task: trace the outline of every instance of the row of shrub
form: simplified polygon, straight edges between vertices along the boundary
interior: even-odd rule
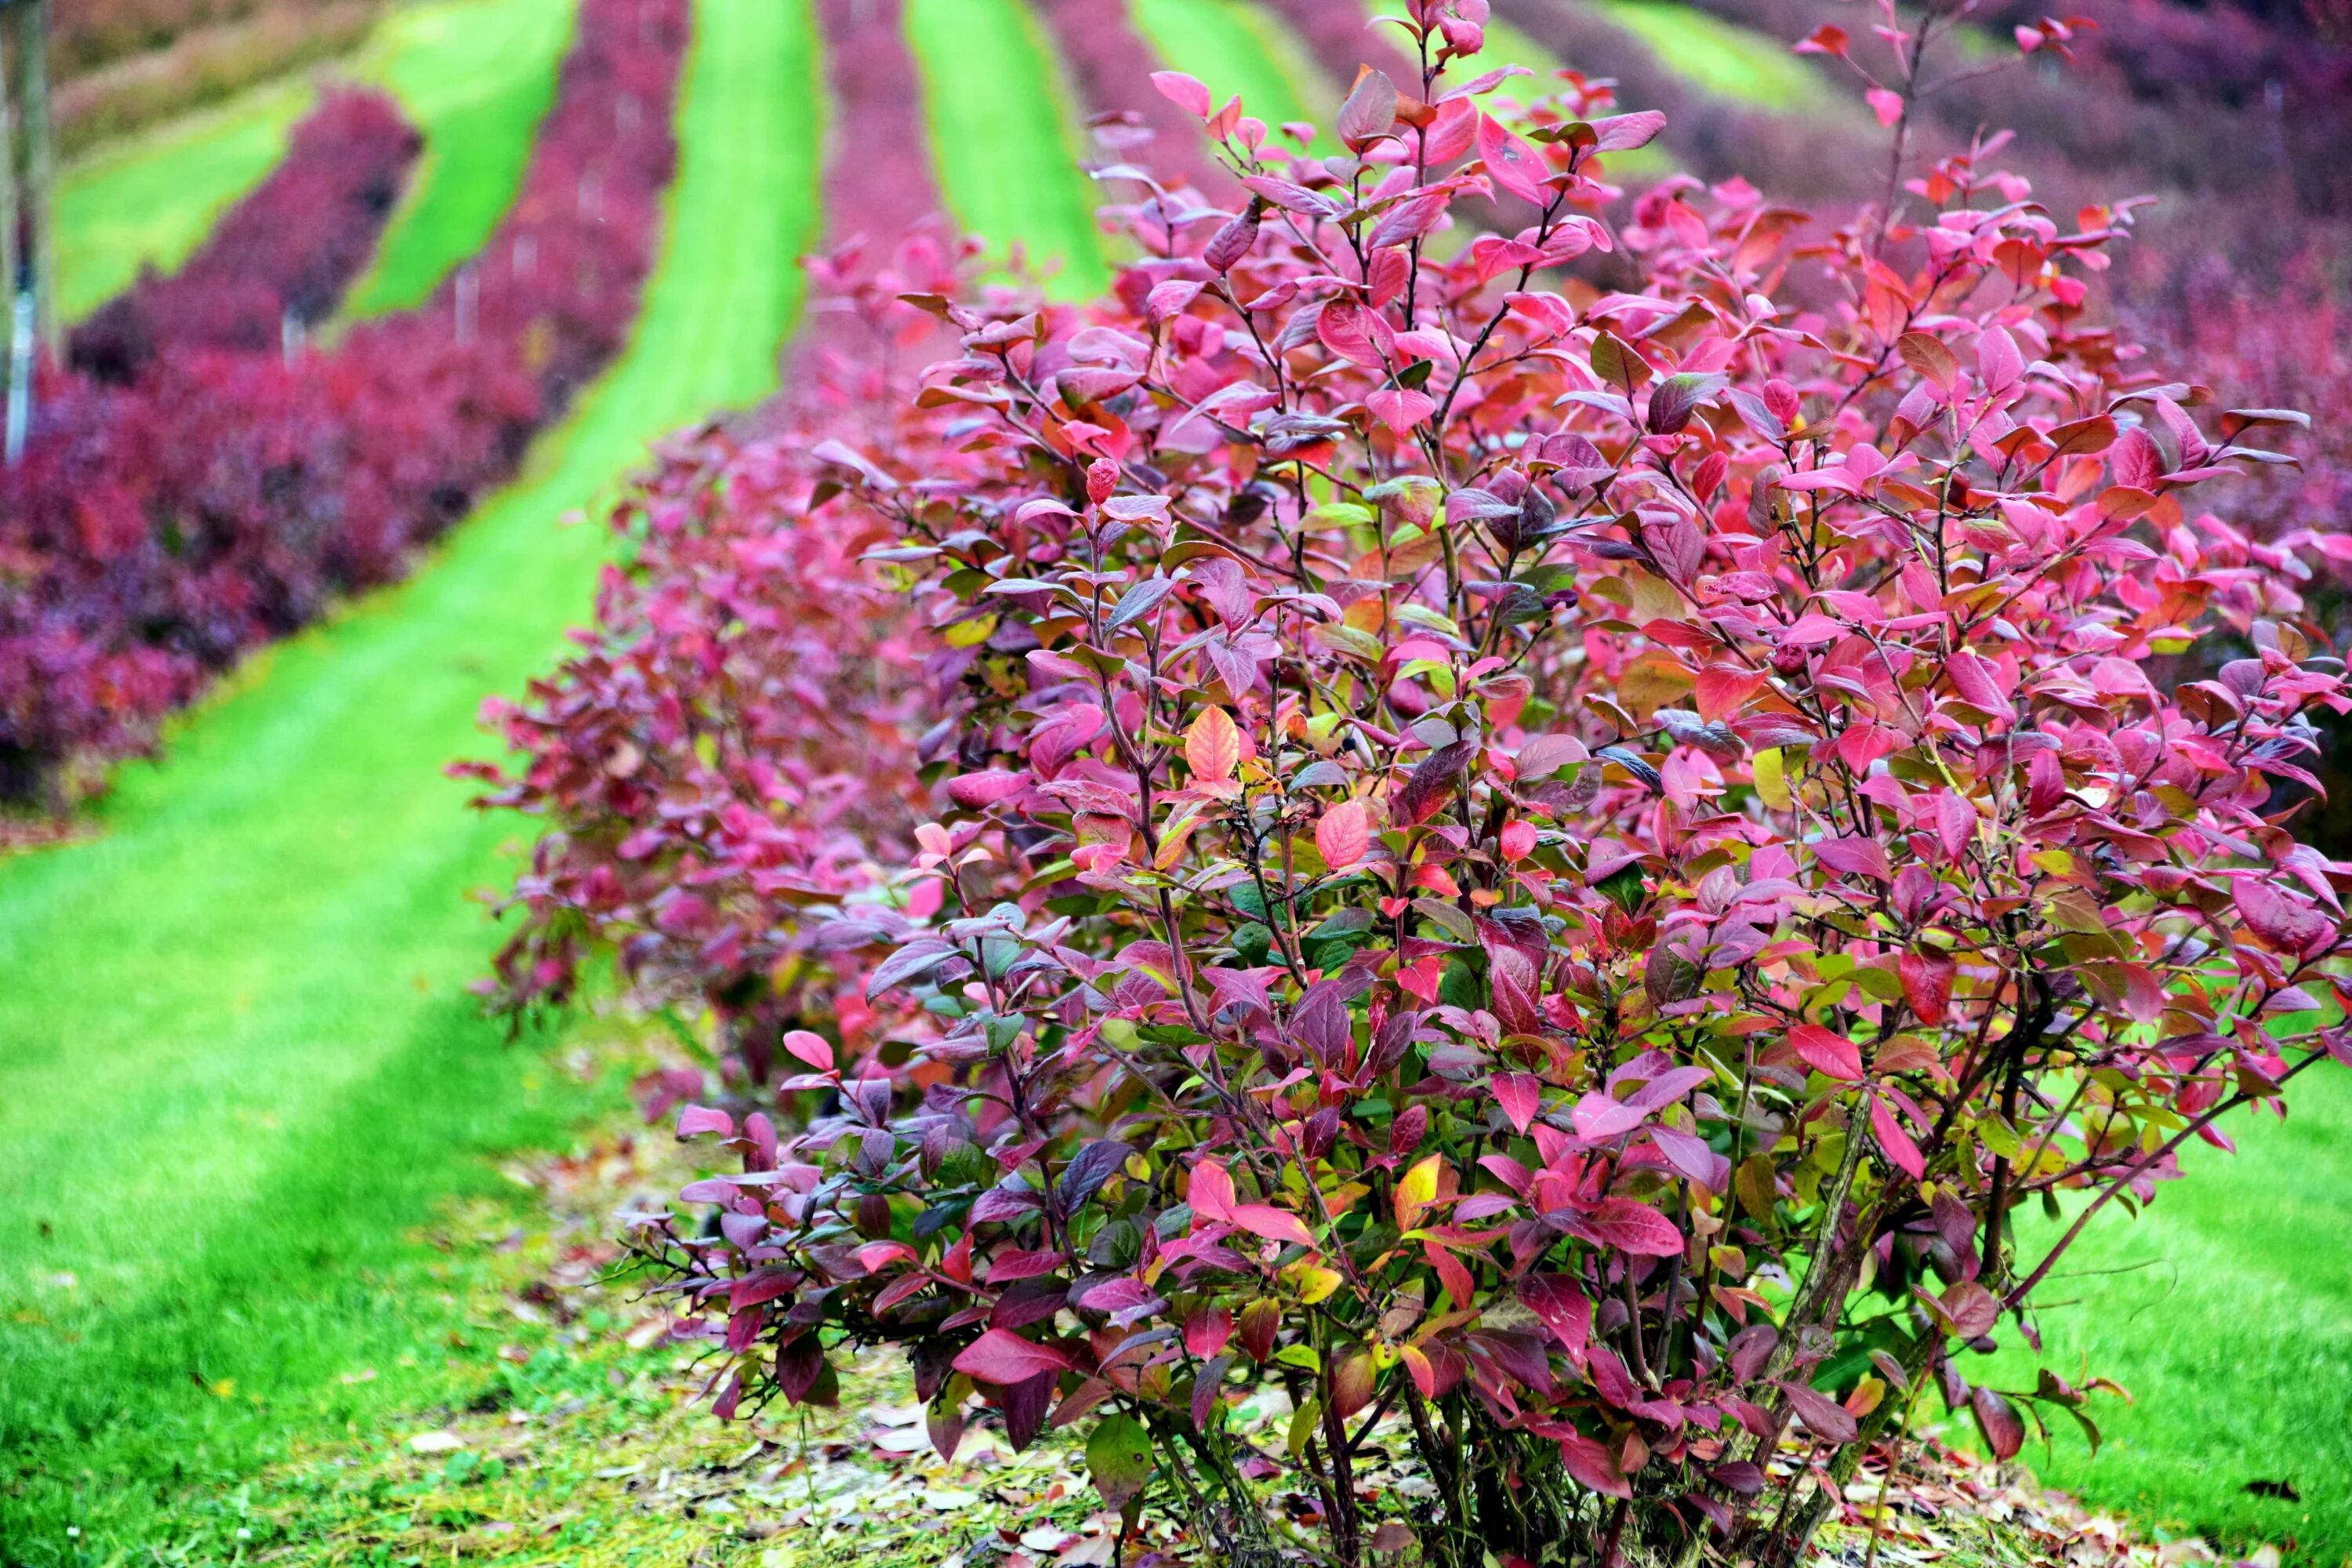
[[[486,247],[417,309],[358,324],[330,350],[292,353],[188,347],[172,307],[196,310],[187,336],[240,329],[235,289],[144,287],[125,311],[164,353],[119,355],[133,374],[128,386],[74,374],[50,379],[26,461],[0,482],[0,785],[17,797],[54,794],[69,758],[121,755],[150,742],[157,719],[190,698],[245,648],[310,620],[334,595],[386,581],[517,463],[528,440],[623,343],[656,252],[661,197],[675,163],[672,109],[688,33],[686,0],[583,0],[577,34],[512,208]],[[282,228],[298,245],[281,263],[263,258],[271,227],[241,211],[223,224],[223,263],[288,281],[347,276],[332,220]],[[299,183],[268,184],[252,199],[266,204]]]
[[[2183,1175],[2181,1152],[2332,1056],[2352,1061],[2340,968],[2352,868],[2295,842],[2273,801],[2308,778],[2314,717],[2352,707],[2344,670],[2300,597],[2329,541],[2305,528],[2263,544],[2213,510],[2292,414],[2220,407],[2188,380],[2157,380],[2086,305],[2125,217],[2095,207],[2061,225],[1971,155],[1935,163],[1929,217],[1803,226],[1746,186],[1668,180],[1604,225],[1606,160],[1657,134],[1658,115],[1601,116],[1580,88],[1498,123],[1449,87],[1476,70],[1482,0],[1413,0],[1440,76],[1361,77],[1336,117],[1340,157],[1299,159],[1181,76],[1162,90],[1203,121],[1247,195],[1223,210],[1141,200],[1114,214],[1139,257],[1088,306],[905,288],[956,336],[928,371],[894,371],[895,333],[753,440],[707,431],[677,448],[615,518],[640,543],[572,657],[502,721],[523,758],[489,797],[545,822],[502,977],[516,1005],[562,994],[586,950],[614,948],[642,1000],[707,1004],[725,1023],[726,1087],[678,1118],[737,1163],[637,1230],[727,1412],[834,1397],[845,1346],[903,1343],[943,1453],[984,1402],[1016,1442],[1073,1426],[1108,1504],[1171,1510],[1221,1563],[1279,1563],[1265,1489],[1341,1564],[1416,1543],[1430,1564],[1797,1560],[1866,1451],[1933,1400],[2014,1456],[2033,1421],[2095,1419],[2092,1382],[1987,1386],[1963,1353],[2032,1330],[2035,1296],[2082,1226]],[[1287,1444],[1249,1445],[1228,1424],[1242,1392],[1268,1384],[1289,1397]],[[2154,662],[2215,640],[2242,650],[2201,680],[2153,681]],[[1401,1446],[1426,1488],[1365,1489],[1360,1468]],[[1473,197],[1514,221],[1462,243],[1432,244]],[[2012,1217],[2028,1204],[2076,1218],[2052,1250],[2024,1241]],[[1632,286],[1593,286],[1554,269],[1610,246]]]
[[[338,88],[292,130],[285,156],[260,185],[220,216],[201,247],[168,278],[146,268],[138,281],[72,331],[68,364],[105,383],[127,384],[159,355],[211,348],[258,353],[285,347],[289,335],[326,321],[371,258],[422,142],[388,95],[370,89]]]

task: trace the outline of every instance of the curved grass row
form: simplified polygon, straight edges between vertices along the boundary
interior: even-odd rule
[[[1057,298],[1076,300],[1100,293],[1110,277],[1093,213],[1100,199],[1077,166],[1087,152],[1057,59],[1041,28],[1021,0],[908,0],[905,12],[907,37],[921,74],[936,181],[956,222],[1001,252],[1018,242],[1031,260],[1053,267],[1047,288]]]
[[[165,766],[126,766],[92,840],[0,862],[0,1535],[13,1562],[93,1562],[143,1547],[173,1500],[233,1498],[236,1479],[288,1447],[423,1404],[496,1342],[468,1347],[413,1231],[438,1198],[494,1184],[488,1152],[556,1138],[590,1099],[535,1052],[508,1050],[464,993],[490,940],[470,891],[501,880],[509,825],[474,820],[440,765],[488,744],[474,724],[482,693],[520,687],[583,611],[607,546],[603,530],[560,523],[599,496],[664,429],[764,394],[800,297],[795,258],[814,237],[818,84],[814,26],[796,0],[698,0],[664,259],[627,353],[536,451],[523,477],[457,531],[418,576],[260,656],[174,729]],[[221,1561],[235,1552],[229,1515],[219,1515]]]

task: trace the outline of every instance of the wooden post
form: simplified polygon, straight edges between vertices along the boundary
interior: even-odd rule
[[[10,52],[7,47],[7,17],[0,15],[0,340],[5,339],[19,282],[15,100],[9,79]],[[0,394],[10,384],[5,342],[0,342]]]
[[[55,158],[54,128],[50,110],[47,53],[54,0],[17,0],[26,167],[23,203],[28,219],[36,321],[40,342],[53,356],[61,349],[60,325],[57,310],[53,209]]]

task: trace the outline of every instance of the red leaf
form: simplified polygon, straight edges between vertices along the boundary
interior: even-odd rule
[[[1564,1468],[1578,1484],[1596,1493],[1617,1498],[1631,1498],[1631,1486],[1608,1448],[1597,1441],[1579,1435],[1570,1434],[1559,1436]]]
[[[1883,1099],[1873,1095],[1870,1106],[1870,1117],[1874,1133],[1882,1149],[1895,1164],[1916,1180],[1925,1177],[1925,1161],[1916,1143],[1903,1130],[1891,1106]]]
[[[1979,1386],[1970,1394],[1970,1408],[1980,1432],[1997,1458],[2004,1461],[2012,1458],[2021,1449],[2026,1436],[2022,1421],[2009,1400],[1993,1389]]]
[[[2009,712],[2011,705],[1996,664],[1979,654],[1966,648],[1956,651],[1945,661],[1944,669],[1955,690],[1969,706],[1996,716]]]
[[[1593,1314],[1591,1303],[1570,1278],[1561,1274],[1532,1275],[1519,1282],[1517,1292],[1521,1302],[1540,1318],[1560,1343],[1571,1360],[1580,1362],[1589,1341]]]
[[[1853,1441],[1858,1434],[1854,1418],[1843,1405],[1807,1384],[1785,1381],[1778,1384],[1798,1418],[1814,1436],[1837,1445]]]
[[[1007,1329],[991,1329],[953,1360],[954,1369],[984,1383],[1011,1385],[1045,1373],[1071,1370],[1075,1363],[1056,1348],[1022,1338]]]
[[[1574,1228],[1597,1244],[1634,1256],[1670,1258],[1684,1251],[1684,1237],[1668,1217],[1637,1200],[1622,1197],[1604,1198],[1594,1211],[1576,1221]]]
[[[2233,902],[2249,929],[2268,946],[2291,954],[2310,955],[2334,943],[2337,928],[2326,915],[2257,875],[2237,877],[2232,887]]]
[[[1491,1088],[1516,1131],[1524,1134],[1540,1108],[1541,1082],[1535,1075],[1521,1073],[1496,1073],[1491,1081]]]
[[[1948,1007],[1957,970],[1956,961],[1945,954],[1914,950],[1906,952],[1898,959],[1898,976],[1907,1002],[1923,1025],[1936,1025],[1942,1021]]]
[[[1864,1075],[1858,1049],[1849,1038],[1816,1025],[1800,1024],[1791,1029],[1789,1042],[1801,1059],[1824,1076],[1846,1081],[1860,1081]]]

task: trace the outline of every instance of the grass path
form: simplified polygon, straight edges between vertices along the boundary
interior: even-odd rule
[[[537,451],[525,476],[466,524],[421,575],[265,654],[172,735],[167,765],[126,767],[96,840],[0,862],[0,1559],[67,1563],[69,1524],[85,1552],[129,1544],[171,1488],[224,1488],[300,1429],[331,1429],[420,1401],[433,1369],[386,1362],[375,1381],[346,1386],[338,1375],[438,1338],[427,1253],[403,1238],[436,1196],[482,1184],[484,1151],[556,1134],[583,1105],[535,1053],[507,1049],[462,994],[489,937],[467,891],[496,881],[511,824],[473,820],[440,763],[488,744],[474,723],[480,694],[520,686],[586,605],[605,538],[558,520],[597,497],[663,429],[767,391],[801,286],[793,260],[814,237],[818,88],[814,25],[793,0],[698,0],[666,253],[628,354]]]
[[[479,247],[517,188],[537,121],[551,98],[555,69],[570,34],[571,0],[437,0],[391,13],[362,48],[331,73],[388,88],[425,136],[426,147],[376,266],[353,292],[373,312],[422,300],[450,266]],[[200,243],[218,212],[258,184],[283,153],[287,132],[315,99],[314,75],[306,73],[258,86],[218,107],[174,121],[78,161],[61,172],[57,200],[60,310],[66,320],[78,320],[129,284],[143,264],[173,268]]]
[[[959,225],[1001,251],[1019,240],[1034,260],[1060,259],[1048,289],[1057,299],[1087,299],[1107,289],[1110,276],[1093,214],[1101,198],[1077,166],[1089,152],[1058,61],[1039,24],[1020,0],[907,0],[904,26],[921,76],[936,182]]]

